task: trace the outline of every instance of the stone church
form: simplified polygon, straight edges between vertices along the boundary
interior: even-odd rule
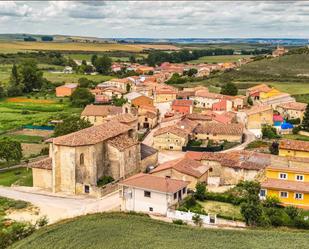
[[[102,177],[107,176],[111,177],[116,180],[122,179],[141,170],[141,152],[140,143],[138,142],[135,130],[131,127],[116,121],[111,121],[100,125],[94,126],[66,135],[51,139],[50,144],[49,158],[33,163],[31,166],[33,170],[33,186],[50,189],[54,192],[63,192],[71,194],[80,194],[84,193],[95,196],[100,196],[100,189],[98,186],[98,182]]]

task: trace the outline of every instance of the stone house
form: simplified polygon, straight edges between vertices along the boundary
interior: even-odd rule
[[[187,187],[189,183],[185,181],[166,178],[156,176],[149,174],[141,174],[143,173],[133,176],[120,182],[121,189],[120,194],[122,202],[121,205],[121,211],[129,211],[142,212],[160,215],[166,215],[169,208],[178,204],[181,200],[187,196]]]
[[[203,164],[209,166],[208,180],[208,184],[217,186],[222,185],[234,185],[241,181],[246,180],[258,180],[262,177],[264,168],[270,164],[271,160],[271,155],[267,154],[245,151],[235,151],[233,152],[224,152],[220,153],[208,152],[187,152],[185,156],[188,158],[199,161]]]
[[[260,106],[254,106],[250,109],[245,111],[245,119],[244,121],[248,129],[261,129],[263,125],[273,125],[273,110],[271,106],[267,105],[262,105]]]
[[[205,141],[212,140],[216,142],[226,141],[231,142],[236,142],[241,143],[243,138],[244,126],[241,124],[229,124],[211,123],[207,123],[202,125],[198,125],[193,131],[195,139]]]
[[[279,145],[279,154],[280,156],[295,157],[309,158],[309,142],[307,141],[291,140],[283,139],[285,140],[280,140]]]
[[[156,86],[154,90],[153,89],[154,99],[154,103],[158,103],[171,102],[176,99],[177,91],[178,90],[173,87],[161,84],[157,86]]]
[[[303,118],[307,105],[306,103],[294,102],[290,102],[286,103],[282,103],[276,106],[276,110],[286,119],[300,119],[301,123],[303,119]]]
[[[73,133],[52,139],[50,146],[49,158],[39,163],[37,167],[33,167],[34,171],[34,187],[42,187],[50,189],[54,192],[63,192],[71,194],[88,194],[94,196],[101,196],[101,190],[98,184],[99,179],[105,176],[109,176],[116,180],[122,179],[128,176],[140,171],[141,163],[141,152],[140,145],[136,138],[135,131],[130,127],[115,121],[110,122],[95,126],[90,127]],[[37,168],[44,170],[40,173]]]
[[[119,107],[108,105],[94,105],[90,104],[92,105],[87,105],[84,109],[81,114],[81,118],[84,118],[94,125],[99,125],[104,123],[110,118],[116,116],[114,115],[119,115],[124,112],[123,111],[121,107]]]
[[[71,96],[73,92],[77,89],[78,85],[79,84],[72,83],[71,84],[67,84],[57,87],[56,88],[56,97],[64,97]]]
[[[128,99],[128,102],[135,106],[135,107],[146,106],[153,106],[153,99],[138,92],[133,92],[126,94],[124,97]]]
[[[140,106],[138,109],[138,130],[141,129],[152,129],[158,125],[159,114],[158,109],[154,108],[156,107],[144,106]]]
[[[209,166],[205,165],[198,161],[184,157],[186,158],[177,159],[170,161],[161,164],[153,170],[151,172],[152,175],[163,177],[167,177],[173,179],[181,180],[190,182],[188,186],[189,189],[194,190],[198,182],[207,183],[208,174]]]
[[[173,111],[176,112],[184,114],[191,114],[193,111],[193,102],[192,100],[182,99],[177,99],[173,101],[171,106]]]
[[[156,130],[153,136],[153,147],[159,150],[182,150],[182,147],[186,145],[188,143],[189,139],[189,133],[186,129],[175,126],[167,126]]]

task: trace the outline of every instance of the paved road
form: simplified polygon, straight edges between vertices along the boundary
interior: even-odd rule
[[[248,144],[256,140],[256,139],[255,135],[251,132],[245,129],[244,133],[245,135],[245,141],[241,144],[230,149],[222,151],[223,152],[227,152],[243,150],[247,147]]]
[[[40,192],[34,192],[34,190],[30,190],[25,191],[21,188],[0,187],[0,196],[11,198],[13,199],[26,201],[31,203],[40,209],[40,216],[46,215],[48,217],[49,223],[53,223],[63,219],[70,218],[82,215],[89,213],[93,213],[114,210],[120,207],[120,202],[119,193],[115,192],[107,196],[100,199],[93,198],[81,196],[74,197],[70,197],[54,196]]]

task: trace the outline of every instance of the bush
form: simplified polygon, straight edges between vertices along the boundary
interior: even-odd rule
[[[36,226],[38,226],[40,228],[48,224],[48,218],[45,216],[43,216],[36,221]]]
[[[49,148],[47,147],[45,147],[41,149],[40,154],[41,155],[49,155]]]
[[[282,226],[286,226],[291,225],[291,220],[287,213],[283,211],[285,210],[284,209],[272,207],[273,208],[267,208],[266,211],[267,216],[268,216],[272,226],[277,226],[275,227]]]
[[[205,200],[212,200],[221,202],[230,203],[234,205],[238,205],[242,203],[245,200],[241,197],[235,196],[229,193],[220,193],[206,192]]]
[[[295,135],[299,133],[300,130],[301,132],[301,127],[299,126],[297,126],[292,129],[292,133]]]
[[[262,128],[262,134],[263,138],[273,139],[280,138],[279,134],[278,136],[277,133],[276,128],[273,127],[269,125],[264,125]]]
[[[21,113],[22,115],[26,115],[31,113],[27,110],[22,110]]]
[[[182,225],[187,225],[187,223],[182,220],[178,219],[177,220],[173,220],[173,224]]]
[[[194,223],[196,225],[200,227],[202,226],[203,222],[203,221],[200,216],[199,214],[195,214],[192,218],[192,220]]]
[[[293,220],[300,215],[300,210],[297,208],[293,206],[289,206],[285,208],[285,211],[292,220],[293,218]]]
[[[110,176],[105,176],[101,177],[97,182],[98,187],[99,186],[103,186],[114,181],[114,178]]]
[[[196,199],[201,201],[205,200],[206,196],[206,187],[205,183],[199,182],[196,185],[196,190],[195,195]]]
[[[275,207],[279,207],[280,205],[280,199],[279,201],[278,197],[274,196],[267,196],[265,200],[262,202],[263,206],[268,208]]]

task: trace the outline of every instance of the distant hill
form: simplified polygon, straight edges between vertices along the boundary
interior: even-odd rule
[[[234,79],[232,80],[239,81],[304,81],[309,82],[309,54],[292,54],[290,55],[285,55],[281,57],[273,58],[268,58],[252,62],[248,64],[242,66],[240,69],[225,73]]]

